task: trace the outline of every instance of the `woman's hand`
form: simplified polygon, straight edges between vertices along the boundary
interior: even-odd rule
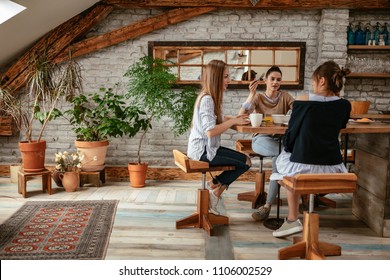
[[[243,115],[238,115],[232,118],[233,122],[233,125],[245,125],[250,123],[250,120],[248,114],[241,114]]]
[[[258,80],[256,80],[252,81],[249,85],[249,89],[251,95],[252,93],[252,95],[256,94],[256,90],[259,83]]]

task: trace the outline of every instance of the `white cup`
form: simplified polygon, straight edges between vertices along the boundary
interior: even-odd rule
[[[253,113],[249,115],[250,121],[251,121],[251,125],[254,127],[259,127],[261,125],[263,117],[263,114],[259,113]]]

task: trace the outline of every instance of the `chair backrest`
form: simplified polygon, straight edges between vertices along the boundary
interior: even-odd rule
[[[241,152],[246,153],[250,156],[259,156],[262,160],[263,156],[257,153],[252,150],[252,140],[250,139],[241,139],[236,141],[236,150]]]
[[[187,173],[201,172],[205,169],[209,169],[209,165],[207,162],[199,161],[192,160],[187,157],[187,155],[178,150],[174,149],[173,152],[175,163],[182,170]]]
[[[192,160],[187,157],[187,155],[178,150],[174,149],[173,152],[175,163],[182,170],[187,173],[195,173],[213,171],[235,170],[235,166],[210,166],[207,162]]]
[[[286,188],[292,191],[297,194],[316,194],[339,193],[351,193],[356,191],[356,182],[357,178],[354,173],[325,173],[321,174],[298,174],[292,177],[286,176],[283,179],[283,183]]]

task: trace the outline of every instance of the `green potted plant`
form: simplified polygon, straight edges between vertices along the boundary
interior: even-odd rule
[[[99,92],[87,94],[79,94],[70,100],[72,107],[63,114],[69,121],[76,135],[75,147],[84,155],[84,161],[82,167],[82,171],[99,171],[103,169],[107,150],[110,138],[126,136],[132,137],[136,135],[139,131],[148,129],[149,121],[143,111],[134,106],[126,104],[123,95],[114,92],[112,88],[101,88]]]
[[[55,64],[48,58],[47,51],[42,53],[34,55],[30,63],[25,88],[26,94],[25,98],[21,97],[22,103],[19,122],[24,134],[25,139],[19,142],[19,149],[22,155],[23,169],[27,172],[34,172],[44,170],[46,145],[46,141],[42,139],[43,134],[46,127],[49,122],[62,114],[57,107],[62,98],[70,98],[82,87],[80,66],[70,57],[66,64],[60,65]],[[39,126],[34,125],[37,120],[41,125]]]
[[[137,62],[129,67],[125,75],[129,79],[127,97],[132,103],[146,111],[148,121],[150,122],[159,120],[164,116],[171,118],[174,122],[173,130],[175,135],[183,134],[189,128],[192,118],[194,103],[197,95],[195,88],[187,86],[179,90],[174,90],[177,78],[170,70],[169,65],[173,65],[169,61],[155,58],[148,56],[144,56]],[[152,127],[150,124],[143,132],[140,138],[137,151],[137,163],[129,162],[128,167],[130,175],[130,182],[132,187],[142,187],[145,185],[146,173],[148,165],[141,160],[141,146],[145,135]],[[135,178],[139,176],[139,180]]]

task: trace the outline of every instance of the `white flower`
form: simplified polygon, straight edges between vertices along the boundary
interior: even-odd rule
[[[55,162],[58,163],[61,159],[62,157],[58,154],[56,154],[55,157]]]
[[[76,167],[79,168],[81,168],[81,163],[78,163]]]
[[[63,155],[66,156],[68,156],[69,153],[66,151],[64,151]]]

